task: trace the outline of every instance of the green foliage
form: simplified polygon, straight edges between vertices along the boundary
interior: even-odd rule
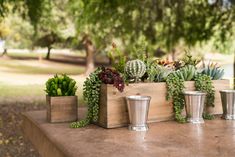
[[[148,77],[147,80],[151,82],[154,82],[155,80],[156,75],[159,73],[158,68],[157,70],[157,65],[153,64],[148,65],[147,63],[147,68],[146,72]]]
[[[71,12],[76,18],[77,30],[88,32],[99,46],[102,41],[108,41],[106,44],[114,37],[120,39],[126,47],[131,47],[137,43],[142,38],[146,39],[146,43],[150,46],[156,49],[159,46],[164,49],[171,50],[181,41],[185,42],[188,46],[193,46],[198,43],[202,43],[211,39],[216,36],[216,41],[225,41],[232,36],[233,28],[234,11],[233,7],[230,9],[222,9],[219,2],[213,5],[209,4],[207,0],[169,0],[165,1],[159,0],[154,1],[150,0],[116,1],[91,1],[83,0],[79,1],[75,0],[71,0],[69,4]]]
[[[189,64],[185,66],[174,72],[173,75],[174,75],[185,81],[189,81],[193,79],[196,73],[196,69],[195,66]]]
[[[155,64],[156,63],[152,63],[149,67],[147,66],[148,67],[147,70],[148,77],[147,80],[151,82],[162,82],[166,81],[167,76],[172,72],[171,70],[163,66]]]
[[[0,39],[5,39],[10,33],[11,32],[9,27],[5,25],[7,24],[4,23],[0,23]]]
[[[128,78],[134,79],[135,82],[138,82],[143,75],[145,74],[146,70],[146,66],[144,62],[138,59],[134,60],[132,60],[127,62],[125,66],[125,73],[130,77]]]
[[[38,39],[34,44],[36,46],[45,47],[49,47],[51,48],[53,44],[62,42],[63,40],[59,35],[54,32],[52,32],[50,33],[45,35]]]
[[[183,92],[184,88],[184,80],[177,76],[178,75],[171,74],[169,75],[166,80],[167,88],[167,100],[169,100],[173,99],[173,103],[175,115],[175,119],[179,122],[183,123],[187,121],[186,120],[181,114],[185,104],[184,100],[184,96]],[[212,84],[212,82],[209,76],[201,74],[199,74],[195,76],[195,86],[196,90],[205,92],[207,93],[206,98],[206,103],[205,101],[206,107],[212,106],[213,108],[214,104],[215,95],[214,97],[215,92]],[[207,114],[209,113],[204,112],[203,114],[203,118],[209,120],[214,118],[213,115]]]
[[[45,12],[48,4],[49,5],[50,5],[50,1],[46,0],[26,0],[25,3],[28,9],[28,15],[30,19],[30,20],[35,27],[40,23],[40,22],[42,16],[44,11]]]
[[[190,65],[194,66],[195,68],[196,66],[199,62],[198,60],[194,59],[193,59],[192,55],[188,52],[186,50],[185,56],[182,61],[183,61],[183,62],[185,66]]]
[[[101,68],[96,68],[98,69],[89,75],[89,76],[84,83],[83,94],[84,99],[88,106],[88,111],[87,115],[85,119],[80,121],[71,123],[70,126],[72,128],[78,128],[83,127],[89,124],[93,121],[96,122],[98,119],[99,106],[100,88],[102,82],[99,78],[98,76],[101,71]]]
[[[56,74],[53,78],[48,79],[48,81],[46,83],[46,90],[45,90],[48,96],[74,96],[76,92],[77,88],[76,83],[76,81],[69,77],[65,74],[59,75]]]
[[[201,73],[211,77],[212,80],[218,80],[222,78],[224,74],[224,69],[222,69],[215,64],[211,63],[212,64],[208,64],[205,68],[203,68]]]
[[[108,57],[111,59],[112,65],[119,73],[124,74],[125,71],[124,71],[126,63],[127,60],[125,55],[121,50],[116,47],[116,44],[113,43],[112,45],[113,47],[112,52],[111,50],[108,54]]]
[[[206,107],[210,107],[210,106],[214,107],[215,92],[214,88],[212,84],[211,78],[209,76],[202,74],[198,74],[195,78],[195,86],[196,90],[205,92],[207,93],[206,97],[205,108],[203,115],[203,118],[209,120],[214,119],[214,116],[209,114],[209,113],[206,112]]]
[[[203,118],[204,119],[209,120],[213,120],[215,118],[214,115],[209,114],[205,112],[204,112],[202,116]]]
[[[215,92],[214,87],[213,85],[210,77],[206,75],[202,74],[198,74],[197,76],[196,74],[195,81],[195,86],[196,90],[206,92],[207,94],[206,99],[206,103],[205,103],[207,107],[211,106],[214,107]]]
[[[173,99],[173,106],[175,114],[175,120],[181,123],[185,123],[186,122],[186,118],[181,115],[182,111],[184,108],[184,103],[185,105],[183,91],[185,87],[184,86],[184,81],[175,75],[173,74],[169,74],[166,80],[167,90],[167,94],[166,99],[169,100]]]
[[[128,54],[129,58],[130,59],[137,59],[147,62],[149,62],[150,59],[148,58],[151,58],[151,55],[148,50],[148,46],[149,46],[147,41],[146,40],[146,39],[141,36],[140,39],[135,42],[133,42],[135,43],[128,46],[127,47],[127,48],[130,52],[129,56]]]
[[[168,75],[172,73],[172,70],[167,68],[163,66],[157,66],[157,71],[158,71],[155,77],[154,83],[155,82],[162,82],[166,81]]]

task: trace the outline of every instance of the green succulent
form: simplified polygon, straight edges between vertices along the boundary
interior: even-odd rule
[[[185,56],[182,61],[183,61],[185,66],[187,65],[191,65],[195,66],[200,62],[198,60],[194,59],[190,53],[191,52],[186,51],[185,54]]]
[[[135,80],[135,82],[138,82],[143,75],[145,74],[146,70],[146,66],[144,62],[138,59],[134,60],[132,60],[127,62],[125,68],[125,72],[128,76],[130,78]]]
[[[87,104],[88,108],[88,110],[86,118],[76,122],[71,123],[70,126],[72,128],[78,128],[83,127],[91,123],[92,121],[95,122],[98,120],[99,107],[100,93],[100,89],[102,81],[100,80],[98,75],[102,70],[101,68],[97,68],[94,72],[90,74],[88,78],[86,79],[83,85],[83,95],[84,99]]]
[[[166,100],[173,100],[173,105],[175,120],[181,123],[185,123],[186,122],[186,118],[182,115],[182,112],[184,108],[185,104],[184,100],[184,96],[183,92],[185,88],[184,83],[184,81],[180,78],[172,73],[168,75],[166,79],[167,91]]]
[[[48,96],[74,96],[76,92],[77,89],[76,82],[75,80],[69,77],[65,74],[59,75],[55,74],[53,78],[48,79],[48,81],[46,83],[46,90],[45,90]]]
[[[203,68],[201,73],[211,77],[212,80],[218,80],[222,78],[224,74],[224,69],[222,69],[218,66],[215,64],[209,64],[204,68]]]
[[[173,75],[177,76],[181,79],[185,81],[189,81],[193,79],[195,77],[196,71],[196,67],[192,65],[187,65],[183,67],[173,73]]]
[[[171,73],[172,73],[172,70],[167,68],[163,66],[157,65],[156,68],[156,72],[157,70],[155,77],[154,78],[154,82],[162,82],[166,81],[167,76]]]
[[[125,52],[123,52],[119,49],[117,48],[115,43],[112,44],[113,47],[112,52],[111,50],[108,54],[108,56],[111,60],[112,65],[119,73],[124,74],[124,70],[127,58],[124,53]]]

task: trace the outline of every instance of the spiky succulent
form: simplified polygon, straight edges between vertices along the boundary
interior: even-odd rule
[[[125,72],[128,76],[130,78],[134,80],[136,81],[134,82],[138,82],[143,75],[145,74],[146,70],[146,66],[144,62],[138,59],[134,60],[132,60],[127,62],[125,68]]]
[[[173,73],[173,75],[177,76],[181,79],[185,81],[189,81],[193,79],[196,73],[196,69],[195,66],[191,65],[187,65],[183,67]]]
[[[212,80],[218,80],[222,78],[224,74],[224,69],[222,69],[216,64],[211,63],[210,65],[210,63],[202,69],[201,73],[211,77]]]
[[[45,90],[48,96],[74,96],[76,92],[77,88],[76,83],[76,81],[69,77],[65,74],[59,75],[56,74],[53,78],[48,79],[48,81],[46,83],[46,90]]]
[[[167,77],[172,71],[172,69],[168,69],[168,68],[163,66],[157,65],[156,68],[157,73],[156,74],[154,80],[154,82],[161,82],[165,81]]]

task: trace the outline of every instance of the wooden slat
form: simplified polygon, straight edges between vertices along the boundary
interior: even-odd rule
[[[71,96],[53,97],[48,96],[46,97],[47,107],[47,118],[49,122],[69,122],[76,121],[77,119],[77,96]]]
[[[138,83],[136,84],[130,84],[124,88],[124,92],[121,93],[115,88],[111,85],[107,85],[103,84],[101,88],[100,107],[100,111],[98,125],[102,126],[106,128],[113,128],[118,127],[125,126],[129,123],[128,114],[127,108],[125,100],[125,96],[134,95],[144,95],[151,96],[150,108],[149,111],[148,122],[155,122],[172,120],[174,116],[172,101],[166,101],[166,83]],[[216,92],[215,95],[215,107],[207,110],[213,114],[222,114],[222,108],[219,91],[225,89],[229,89],[229,80],[214,80],[213,83]],[[186,81],[185,84],[185,90],[195,90],[194,81]]]

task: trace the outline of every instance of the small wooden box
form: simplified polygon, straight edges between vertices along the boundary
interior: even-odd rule
[[[113,128],[125,126],[129,123],[128,113],[126,104],[125,100],[125,96],[136,95],[142,95],[151,96],[151,98],[148,118],[148,122],[157,122],[162,121],[173,120],[174,118],[173,106],[171,101],[166,101],[166,97],[167,91],[165,82],[160,83],[135,83],[127,85],[121,94],[113,85],[102,84],[101,88],[100,101],[99,118],[96,124],[105,128]],[[213,80],[213,84],[215,88],[215,106],[213,109],[212,107],[208,109],[210,114],[222,114],[222,108],[220,95],[219,91],[225,89],[229,89],[229,80]],[[185,90],[195,90],[194,81],[185,81]]]
[[[66,96],[54,97],[46,96],[47,112],[47,120],[50,122],[69,122],[76,121],[78,116],[77,113],[77,96]]]

